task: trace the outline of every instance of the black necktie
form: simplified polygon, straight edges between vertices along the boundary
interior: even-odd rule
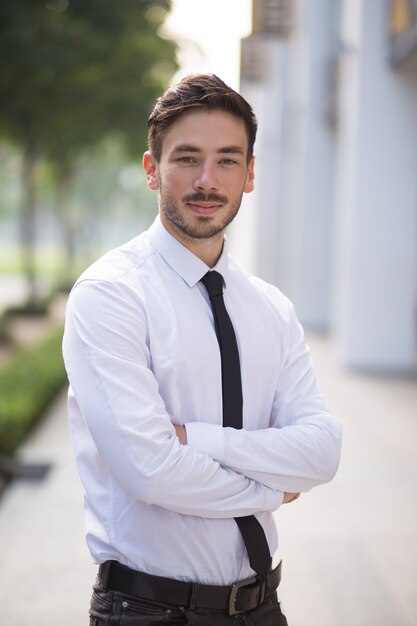
[[[206,288],[210,298],[215,323],[215,327],[221,355],[223,410],[223,425],[238,429],[242,429],[242,406],[243,402],[242,393],[240,365],[237,343],[233,325],[225,307],[223,296],[223,276],[215,271],[210,271],[200,280]],[[272,561],[264,530],[254,515],[235,518],[243,538],[248,554],[250,565],[261,577],[265,579]]]

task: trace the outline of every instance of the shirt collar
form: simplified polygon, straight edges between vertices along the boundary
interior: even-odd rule
[[[148,238],[151,244],[174,271],[191,287],[195,286],[210,269],[206,264],[189,250],[166,230],[161,221],[159,214],[147,232]],[[228,245],[225,237],[222,253],[216,265],[213,269],[222,274],[225,281],[227,281],[228,269]]]

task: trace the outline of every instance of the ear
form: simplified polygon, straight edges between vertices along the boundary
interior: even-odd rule
[[[157,174],[157,163],[150,151],[146,151],[143,156],[143,167],[146,174],[147,182],[150,189],[154,191],[159,189],[159,182]]]
[[[249,163],[247,172],[246,179],[243,190],[245,193],[249,193],[253,191],[254,187],[254,180],[255,176],[254,169],[255,157],[252,157]]]

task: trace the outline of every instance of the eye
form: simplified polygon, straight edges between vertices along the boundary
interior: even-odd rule
[[[191,156],[181,156],[176,159],[176,163],[177,162],[185,164],[192,164],[196,162],[195,158]]]
[[[225,158],[221,159],[220,163],[226,165],[234,165],[238,163],[235,159],[228,158]]]

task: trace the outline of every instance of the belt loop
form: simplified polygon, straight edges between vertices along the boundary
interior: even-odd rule
[[[267,591],[267,580],[261,579],[260,586],[260,590],[259,594],[258,603],[261,604],[263,603],[266,597]]]
[[[113,561],[109,560],[100,564],[98,572],[98,579],[103,589],[108,589],[109,587],[110,571],[112,563],[112,562]]]
[[[193,583],[192,586],[191,596],[189,604],[189,608],[194,611],[196,603],[198,593],[199,585],[198,583]]]

